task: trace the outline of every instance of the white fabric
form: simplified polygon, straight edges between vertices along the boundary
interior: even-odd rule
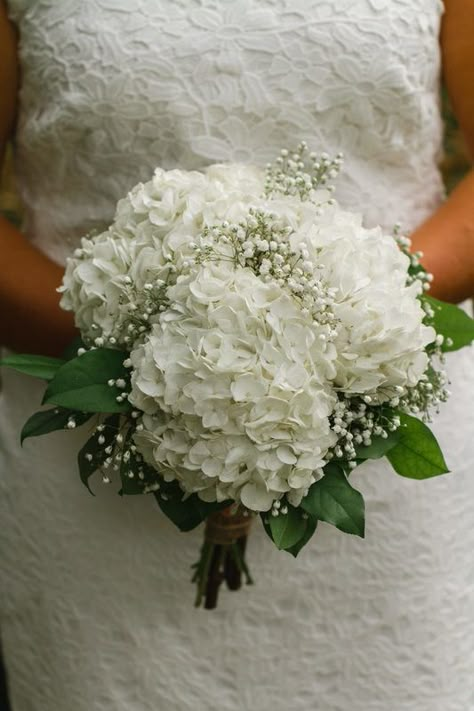
[[[367,536],[365,542],[323,525],[297,561],[275,550],[262,532],[255,530],[248,547],[257,584],[238,593],[222,592],[217,612],[194,611],[189,566],[197,555],[201,532],[182,536],[165,521],[150,497],[122,499],[97,480],[93,499],[79,482],[74,455],[87,432],[61,433],[18,446],[19,426],[39,404],[41,387],[31,380],[4,371],[1,401],[2,630],[14,711],[187,711],[193,709],[280,711],[468,711],[474,707],[474,586],[472,506],[473,355],[467,351],[451,358],[453,398],[435,425],[455,474],[427,482],[404,480],[381,465],[366,466],[353,476],[367,500]],[[61,262],[84,232],[108,224],[117,199],[139,180],[148,178],[154,166],[194,168],[216,160],[265,161],[304,138],[314,150],[344,151],[347,159],[337,195],[343,205],[363,211],[367,224],[415,226],[442,200],[442,188],[437,166],[441,132],[438,101],[440,1],[431,0],[9,0],[11,15],[20,28],[22,84],[16,155],[29,235],[42,250]]]

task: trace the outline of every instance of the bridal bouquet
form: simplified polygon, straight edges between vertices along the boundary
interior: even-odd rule
[[[422,480],[448,471],[442,453],[427,424],[429,413],[448,397],[442,355],[474,340],[474,322],[459,308],[433,300],[426,293],[430,279],[410,250],[407,238],[363,227],[360,216],[344,211],[333,199],[331,181],[340,169],[341,157],[309,154],[302,143],[294,153],[285,152],[264,171],[245,165],[212,165],[202,172],[157,169],[149,183],[137,185],[118,205],[114,221],[105,232],[85,238],[68,262],[62,288],[62,308],[73,311],[83,341],[67,360],[15,355],[2,363],[49,381],[42,403],[51,407],[34,414],[23,427],[22,439],[60,429],[73,429],[91,420],[93,429],[78,456],[80,477],[88,488],[96,471],[105,483],[118,483],[122,495],[152,494],[163,513],[185,532],[206,521],[204,541],[194,575],[198,604],[214,608],[220,583],[234,589],[251,580],[244,553],[251,521],[258,518],[277,547],[296,556],[323,520],[346,533],[364,536],[364,502],[349,476],[364,460],[387,457],[397,474]]]

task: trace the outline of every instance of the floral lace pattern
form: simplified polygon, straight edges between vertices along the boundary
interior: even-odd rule
[[[10,5],[12,16],[20,25],[23,80],[16,155],[22,195],[27,211],[27,230],[42,248],[62,260],[82,233],[110,222],[116,201],[139,180],[148,180],[155,165],[193,169],[214,161],[266,162],[274,158],[280,147],[306,139],[311,148],[345,152],[347,160],[338,195],[344,207],[362,207],[369,225],[383,220],[387,227],[400,220],[408,230],[433,209],[442,192],[437,166],[441,132],[438,101],[439,52],[438,47],[440,0],[311,0],[267,0],[257,3],[253,0],[130,1],[88,0],[14,0]]]
[[[451,359],[453,398],[435,426],[455,474],[428,482],[404,481],[379,464],[362,468],[353,484],[362,490],[368,506],[367,540],[359,541],[322,524],[313,542],[295,562],[254,531],[248,553],[259,576],[256,586],[235,596],[223,594],[220,608],[211,615],[195,612],[186,567],[195,557],[201,534],[182,536],[169,526],[146,496],[123,500],[111,489],[96,483],[97,498],[89,497],[78,480],[71,441],[57,435],[26,445],[20,456],[17,433],[40,394],[28,379],[5,372],[0,414],[2,629],[14,711],[187,711],[193,709],[297,711],[466,711],[474,706],[472,476],[473,450],[468,438],[474,429],[472,356],[468,351]],[[336,195],[344,207],[362,210],[367,224],[415,226],[438,205],[443,192],[437,167],[441,134],[438,97],[440,0],[9,0],[10,14],[19,27],[22,70],[21,102],[16,143],[16,161],[29,236],[55,259],[62,262],[83,233],[110,222],[116,201],[139,180],[148,180],[155,165],[191,169],[219,160],[267,162],[283,147],[305,139],[314,150],[344,151],[347,158]]]

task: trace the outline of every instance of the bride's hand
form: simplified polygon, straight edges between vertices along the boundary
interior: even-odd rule
[[[76,334],[71,315],[59,309],[59,296],[56,289],[61,282],[63,269],[36,249],[5,219],[0,216],[0,344],[18,351],[59,355]],[[18,84],[18,69],[15,32],[7,17],[4,3],[0,1],[0,167],[3,159],[5,145],[12,134],[15,121]]]

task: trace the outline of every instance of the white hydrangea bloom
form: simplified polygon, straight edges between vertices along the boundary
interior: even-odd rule
[[[61,307],[74,312],[77,327],[81,330],[83,337],[92,341],[99,337],[118,343],[123,343],[123,326],[130,318],[132,311],[141,313],[146,299],[140,298],[145,284],[161,279],[172,283],[173,276],[170,272],[170,262],[177,271],[192,254],[192,242],[205,226],[228,220],[238,220],[247,214],[249,204],[262,193],[264,182],[262,172],[253,167],[237,165],[212,165],[206,172],[156,169],[152,180],[134,187],[125,199],[119,200],[114,221],[107,231],[96,236],[83,239],[79,250],[68,261],[63,281]],[[126,276],[132,281],[127,283]]]
[[[147,414],[143,419],[144,429],[136,441],[149,463],[179,479],[184,491],[196,492],[205,500],[237,499],[252,510],[268,510],[274,500],[286,493],[290,501],[296,505],[316,478],[329,448],[337,439],[330,429],[329,418],[337,398],[321,374],[325,369],[324,361],[332,356],[321,347],[317,328],[309,317],[305,317],[291,297],[275,283],[265,283],[248,269],[236,268],[225,263],[204,265],[199,271],[170,289],[172,307],[154,326],[146,341],[130,354],[133,366],[131,402]]]
[[[142,304],[147,295],[143,290],[145,284],[159,279],[166,280],[169,274],[169,264],[163,255],[161,240],[141,239],[138,233],[135,240],[115,234],[112,229],[93,238],[83,238],[75,257],[68,260],[63,281],[61,307],[74,312],[76,325],[86,339],[93,340],[99,337],[106,339],[115,338],[117,343],[122,341],[122,326]]]
[[[106,232],[86,239],[66,265],[61,306],[74,312],[77,325],[88,342],[131,349],[132,377],[131,403],[143,414],[136,442],[146,461],[172,480],[177,479],[183,490],[209,501],[235,500],[255,511],[266,511],[283,495],[296,506],[320,474],[328,453],[339,438],[330,425],[340,394],[370,396],[373,405],[400,395],[418,383],[429,365],[425,347],[437,338],[434,330],[423,325],[424,312],[418,299],[419,281],[407,286],[408,259],[380,229],[365,230],[359,216],[341,210],[326,188],[311,189],[311,200],[301,200],[299,195],[265,194],[265,174],[254,166],[212,165],[203,172],[157,169],[151,181],[136,186],[118,205],[114,222]],[[258,214],[269,217],[262,237]],[[235,244],[243,246],[236,259]]]
[[[424,348],[437,337],[434,329],[423,324],[424,312],[417,297],[420,290],[419,281],[407,287],[408,257],[402,253],[391,236],[384,235],[380,229],[364,229],[360,216],[341,211],[338,206],[326,210],[315,225],[303,236],[301,232],[291,236],[294,246],[303,241],[309,247],[314,259],[318,259],[323,266],[324,275],[334,294],[333,310],[338,320],[338,335],[334,343],[337,353],[337,373],[333,384],[347,393],[373,395],[377,401],[381,402],[417,384],[428,366],[428,357]]]

